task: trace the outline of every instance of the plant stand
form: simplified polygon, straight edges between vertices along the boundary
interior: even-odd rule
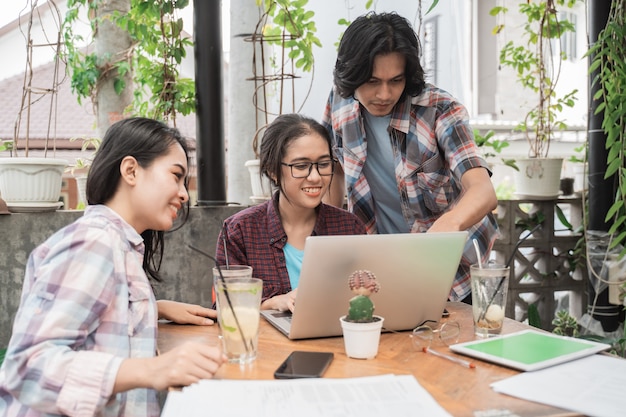
[[[565,309],[578,318],[583,314],[586,303],[587,274],[585,262],[574,251],[583,233],[569,231],[558,221],[556,206],[559,206],[575,230],[581,225],[583,198],[572,198],[502,200],[498,202],[497,215],[501,236],[494,244],[493,251],[497,263],[505,263],[512,257],[506,316],[520,321],[527,320],[529,307],[532,303],[537,307],[541,320],[541,329],[552,330],[551,322],[558,310]],[[544,217],[542,226],[515,248],[519,240],[527,236],[539,217]]]
[[[369,323],[358,323],[345,321],[345,316],[340,318],[341,325],[343,330],[344,344],[347,356],[351,358],[360,359],[372,359],[377,355],[381,332],[384,319],[378,315],[373,317],[379,320]]]

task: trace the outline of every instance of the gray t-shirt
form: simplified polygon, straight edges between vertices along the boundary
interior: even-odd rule
[[[377,117],[370,114],[363,108],[367,145],[367,157],[364,165],[363,172],[370,187],[373,198],[378,233],[384,234],[395,233],[406,233],[410,232],[409,226],[402,215],[400,196],[398,191],[394,169],[394,159],[388,129],[390,123],[391,115]]]

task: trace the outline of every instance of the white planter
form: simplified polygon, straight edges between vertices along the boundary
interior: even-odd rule
[[[21,212],[50,211],[58,209],[62,204],[59,200],[62,183],[62,176],[68,162],[64,159],[20,157],[10,157],[8,158],[0,158],[0,194],[6,202],[10,212]]]
[[[380,320],[370,323],[357,323],[345,321],[345,316],[340,318],[340,320],[343,331],[344,344],[347,356],[351,358],[360,359],[373,359],[377,354],[384,317],[374,316]]]
[[[574,165],[572,169],[574,176],[574,192],[582,192],[588,190],[588,164],[579,163]]]
[[[558,197],[560,189],[560,182],[563,160],[562,158],[525,158],[521,159],[517,159],[516,163],[520,171],[515,173],[515,185],[516,189],[515,193],[518,197],[527,198],[551,199]]]
[[[253,160],[245,161],[245,166],[248,168],[250,176],[252,190],[252,194],[251,198],[253,202],[263,201],[271,197],[272,188],[270,180],[265,176],[263,176],[261,181],[260,170],[260,161],[257,159]]]
[[[85,175],[75,176],[76,185],[77,189],[78,200],[79,206],[82,202],[82,206],[85,207],[87,206],[86,187],[87,180],[87,176]]]

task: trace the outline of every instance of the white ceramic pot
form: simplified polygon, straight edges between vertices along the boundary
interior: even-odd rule
[[[561,175],[563,160],[562,158],[524,158],[515,160],[520,172],[515,172],[515,195],[522,198],[553,199],[559,197]]]
[[[379,316],[373,316],[379,320],[369,323],[357,323],[345,321],[345,316],[340,318],[343,334],[345,350],[348,357],[358,359],[373,359],[377,355],[381,332],[384,318]]]
[[[62,204],[59,200],[62,184],[62,176],[68,162],[64,159],[19,157],[0,158],[0,194],[7,204],[10,211],[17,212],[49,211],[58,209]]]
[[[86,187],[87,180],[87,176],[85,175],[75,176],[78,198],[78,202],[80,206],[81,202],[83,207],[87,206]]]
[[[251,198],[254,204],[261,202],[271,197],[272,188],[270,180],[264,175],[261,180],[260,171],[260,161],[257,159],[253,160],[245,161],[245,166],[248,168],[250,176],[252,190],[252,194]]]

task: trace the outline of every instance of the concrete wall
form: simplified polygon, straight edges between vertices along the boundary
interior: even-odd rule
[[[189,243],[211,254],[215,253],[216,240],[224,219],[243,208],[241,205],[233,207],[192,207],[188,221],[179,230],[166,234],[166,251],[161,269],[163,281],[156,289],[158,299],[167,299],[211,306],[212,261],[186,247]],[[57,230],[73,221],[82,215],[82,211],[58,211],[49,213],[17,213],[9,215],[0,215],[0,347],[6,347],[10,338],[13,320],[19,304],[25,268],[30,252]]]

